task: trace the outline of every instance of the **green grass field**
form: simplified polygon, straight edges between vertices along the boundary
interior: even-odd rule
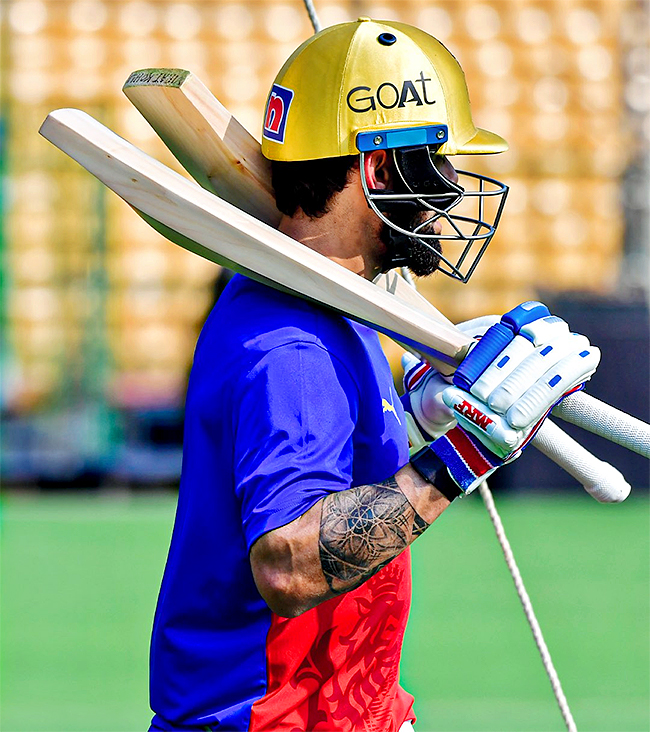
[[[4,732],[133,732],[147,728],[150,715],[147,702],[148,635],[172,525],[175,503],[173,497],[8,497],[4,499],[2,520],[1,709],[0,728]],[[634,496],[621,506],[600,506],[585,495],[570,499],[547,496],[496,500],[578,725],[581,732],[639,732],[649,730],[650,527],[647,499]],[[477,495],[453,507],[414,546],[414,603],[404,651],[402,683],[417,696],[418,732],[527,732],[564,729],[562,722],[481,499]]]

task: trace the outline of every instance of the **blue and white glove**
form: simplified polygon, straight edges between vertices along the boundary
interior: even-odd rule
[[[409,394],[402,401],[420,428],[419,446],[426,442],[426,433],[435,438],[428,446],[447,468],[452,478],[464,493],[469,493],[501,465],[518,457],[553,407],[568,394],[581,388],[595,371],[600,359],[600,353],[584,336],[572,333],[564,321],[551,315],[545,306],[537,302],[527,302],[506,313],[498,323],[489,328],[470,352],[453,377],[453,386],[440,387],[439,381],[429,378],[429,393],[419,397]],[[422,429],[423,404],[445,404],[459,424],[440,436]],[[410,377],[416,389],[421,380]]]
[[[409,440],[413,451],[417,450],[441,436],[451,429],[457,424],[455,411],[443,401],[442,393],[452,384],[452,376],[443,376],[428,363],[407,352],[402,358],[404,393],[402,400],[405,410]],[[499,320],[499,316],[482,316],[455,326],[473,340],[481,338],[487,330]]]

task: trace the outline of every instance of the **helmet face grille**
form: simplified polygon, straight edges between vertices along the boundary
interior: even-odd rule
[[[368,187],[365,175],[361,176],[362,184],[369,206],[389,228],[393,249],[384,269],[407,265],[408,248],[418,241],[435,252],[438,258],[438,271],[464,283],[468,282],[496,231],[507,196],[508,187],[502,183],[486,176],[466,171],[457,171],[459,182],[455,183],[444,177],[436,165],[438,157],[426,148],[395,151],[395,163],[399,176],[394,190],[373,190]],[[435,221],[441,229],[440,233],[429,233]],[[417,222],[407,226],[405,220]],[[361,153],[363,171],[364,153]]]

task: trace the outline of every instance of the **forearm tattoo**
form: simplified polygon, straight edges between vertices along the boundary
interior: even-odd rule
[[[332,494],[323,500],[320,528],[319,549],[322,570],[331,590],[338,594],[354,589],[372,576],[408,546],[414,539],[425,531],[428,526],[411,505],[393,477],[384,482],[358,487]]]

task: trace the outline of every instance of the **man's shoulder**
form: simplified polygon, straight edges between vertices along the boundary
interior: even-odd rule
[[[346,353],[357,341],[375,337],[366,333],[367,329],[352,323],[346,318],[313,303],[238,275],[228,285],[208,317],[200,340],[219,340],[223,349],[253,352],[267,352],[284,345],[298,342],[311,343],[329,351]]]

